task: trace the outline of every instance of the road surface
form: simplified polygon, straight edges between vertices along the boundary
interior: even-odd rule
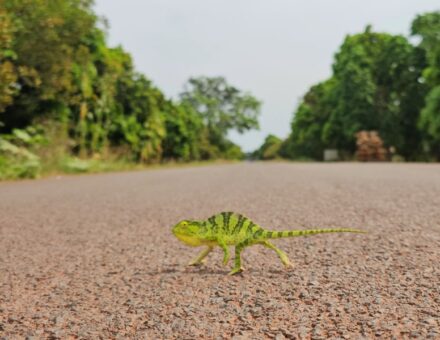
[[[65,177],[30,181],[0,183],[0,338],[85,338],[192,339],[197,338],[232,339],[291,338],[317,339],[336,338],[440,338],[440,166],[432,164],[350,164],[241,163],[240,164]],[[234,211],[243,213],[261,225],[276,230],[333,227],[363,228],[369,234],[326,234],[303,238],[276,240],[276,244],[288,253],[295,267],[285,271],[274,252],[259,246],[248,248],[243,253],[245,274],[232,277],[226,275],[230,269],[221,265],[222,251],[216,250],[202,269],[184,266],[199,250],[182,244],[170,234],[171,225],[184,218],[202,219],[221,211]]]

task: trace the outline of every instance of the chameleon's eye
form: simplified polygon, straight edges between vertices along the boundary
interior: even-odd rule
[[[182,226],[187,226],[188,224],[188,222],[186,221],[182,221],[181,225],[182,223]]]

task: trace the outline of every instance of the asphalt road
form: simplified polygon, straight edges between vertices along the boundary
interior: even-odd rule
[[[0,335],[12,339],[30,336],[36,338],[124,338],[155,339],[232,338],[236,339],[331,338],[440,338],[440,166],[432,164],[342,164],[244,163],[229,165],[166,169],[137,172],[66,177],[31,181],[0,183]],[[273,251],[259,246],[246,249],[242,255],[246,272],[238,276],[226,276],[229,269],[221,266],[221,249],[216,250],[203,268],[189,268],[185,265],[199,250],[182,245],[170,232],[171,225],[184,218],[202,219],[221,211],[236,211],[246,215],[264,227],[276,230],[333,227],[366,229],[369,234],[329,234],[273,241],[287,253],[294,264],[294,269],[285,270]]]

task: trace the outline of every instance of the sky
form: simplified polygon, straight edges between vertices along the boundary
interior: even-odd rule
[[[242,135],[232,132],[229,137],[246,151],[251,151],[259,147],[269,133],[284,138],[288,136],[293,115],[298,104],[311,85],[324,80],[330,76],[333,56],[347,34],[353,34],[364,31],[367,24],[372,24],[373,30],[398,34],[409,35],[410,23],[417,14],[440,9],[439,0],[302,0],[96,0],[95,10],[98,14],[107,18],[110,25],[108,35],[110,46],[122,45],[133,57],[136,69],[146,75],[169,97],[177,99],[187,79],[196,76],[224,76],[230,84],[255,96],[263,102],[260,118],[260,130],[248,132]]]

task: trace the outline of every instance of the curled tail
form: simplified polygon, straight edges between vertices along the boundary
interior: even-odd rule
[[[302,230],[280,231],[264,231],[261,236],[266,239],[270,239],[285,238],[291,237],[306,236],[324,233],[338,233],[342,232],[363,233],[367,233],[365,231],[354,229],[334,228],[336,229],[322,229]]]

